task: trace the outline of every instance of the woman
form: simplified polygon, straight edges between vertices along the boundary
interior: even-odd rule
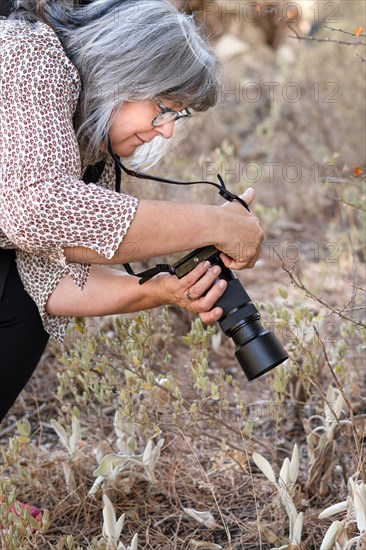
[[[61,341],[71,316],[97,316],[142,310],[165,304],[175,304],[199,314],[206,323],[217,322],[223,310],[212,307],[225,290],[224,280],[205,293],[217,278],[217,270],[205,264],[199,265],[183,279],[162,273],[141,286],[136,278],[108,266],[196,248],[211,243],[222,251],[225,265],[236,270],[254,266],[263,236],[257,218],[235,202],[222,207],[174,202],[140,200],[114,190],[121,176],[110,152],[135,166],[149,166],[160,158],[173,134],[175,124],[183,123],[193,111],[205,111],[217,102],[220,83],[218,62],[189,17],[180,13],[166,0],[96,0],[83,7],[77,2],[19,0],[12,18],[1,20],[1,118],[0,257],[3,286],[0,304],[0,420],[4,416],[31,375],[45,347],[49,335]],[[249,204],[254,197],[250,189],[243,197]]]

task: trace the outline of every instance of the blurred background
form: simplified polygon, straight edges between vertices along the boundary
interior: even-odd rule
[[[365,18],[366,4],[363,0],[274,2],[235,0],[175,0],[176,6],[193,14],[222,60],[225,77],[219,106],[208,113],[196,114],[183,128],[184,138],[152,172],[170,179],[215,181],[218,171],[235,194],[254,186],[257,195],[251,209],[260,217],[266,236],[256,267],[237,274],[256,304],[265,325],[275,331],[291,358],[264,377],[248,383],[235,359],[233,344],[215,327],[204,327],[197,317],[173,306],[129,316],[77,320],[62,346],[51,341],[34,376],[1,426],[0,493],[0,546],[11,549],[104,550],[118,549],[161,550],[274,550],[365,549],[365,462],[366,412],[365,237],[366,231],[365,148]],[[125,190],[140,197],[220,204],[224,201],[210,186],[178,187],[131,179],[124,181]],[[7,513],[16,497],[47,510],[40,525],[25,516],[20,521]],[[113,514],[127,514],[120,547],[113,534],[117,522]],[[341,502],[336,521],[318,515],[327,507]],[[155,262],[172,262],[176,257],[163,257]],[[135,269],[153,265],[147,261]],[[110,504],[101,498],[108,493]]]

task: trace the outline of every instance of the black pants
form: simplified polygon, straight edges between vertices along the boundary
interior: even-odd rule
[[[46,346],[49,336],[43,327],[37,307],[25,290],[18,274],[15,261],[15,251],[0,249],[0,270],[2,274],[3,289],[2,296],[0,291],[0,423],[32,375]],[[3,266],[9,267],[6,271]]]

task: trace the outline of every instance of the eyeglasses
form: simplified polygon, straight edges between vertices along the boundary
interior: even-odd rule
[[[161,126],[178,120],[182,118],[190,118],[193,114],[186,108],[180,112],[167,107],[157,98],[153,100],[157,103],[162,112],[152,120],[152,126],[155,127]]]

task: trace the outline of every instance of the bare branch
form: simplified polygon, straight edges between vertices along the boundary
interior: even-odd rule
[[[363,207],[355,203],[350,202],[343,198],[344,197],[339,197],[332,195],[329,196],[334,200],[343,204],[364,212],[366,212],[366,207]]]
[[[366,43],[360,40],[356,42],[345,41],[333,39],[329,38],[330,37],[321,38],[310,36],[303,36],[298,33],[295,28],[288,24],[289,29],[294,32],[295,36],[288,35],[289,38],[295,38],[293,39],[321,42],[336,43],[346,45],[354,45],[358,46],[361,45],[366,46]],[[354,36],[358,36],[351,33],[346,33],[346,31],[340,31],[350,35]],[[330,30],[336,30],[335,28]],[[364,34],[359,36],[365,36]]]
[[[366,37],[366,34],[356,34],[351,32],[345,31],[339,28],[340,29],[336,29],[331,27],[327,25],[324,25],[324,28],[326,28],[332,31],[340,32],[347,35],[352,36],[361,37]]]
[[[359,326],[366,329],[366,324],[361,321],[356,320],[344,314],[343,311],[348,307],[351,302],[349,302],[343,306],[340,310],[333,307],[307,288],[303,283],[298,273],[296,279],[293,273],[294,267],[290,268],[286,267],[284,263],[282,262],[282,267],[285,272],[289,275],[291,281],[296,287],[305,292],[306,296],[321,304],[331,311],[331,312],[336,314],[343,319],[352,323],[357,326]],[[275,249],[274,253],[275,252],[281,261],[282,261],[281,257]]]
[[[334,370],[331,365],[325,347],[324,343],[315,325],[312,326],[317,336],[322,348],[326,364],[333,378],[336,385],[344,400],[347,405],[349,411],[354,439],[355,444],[357,449],[357,453],[360,454],[359,442],[358,439],[357,430],[354,421],[354,412],[351,404],[343,389],[342,385],[339,381]],[[339,419],[331,407],[331,410],[334,415],[339,425]],[[328,407],[329,405],[328,401],[327,403]]]
[[[295,32],[296,36],[288,35],[289,38],[293,38],[295,39],[312,41],[321,42],[334,43],[346,45],[351,46],[349,45],[357,46],[361,45],[366,47],[366,43],[361,41],[355,42],[344,41],[332,39],[328,37],[324,38],[321,38],[309,36],[303,36],[299,35]]]

